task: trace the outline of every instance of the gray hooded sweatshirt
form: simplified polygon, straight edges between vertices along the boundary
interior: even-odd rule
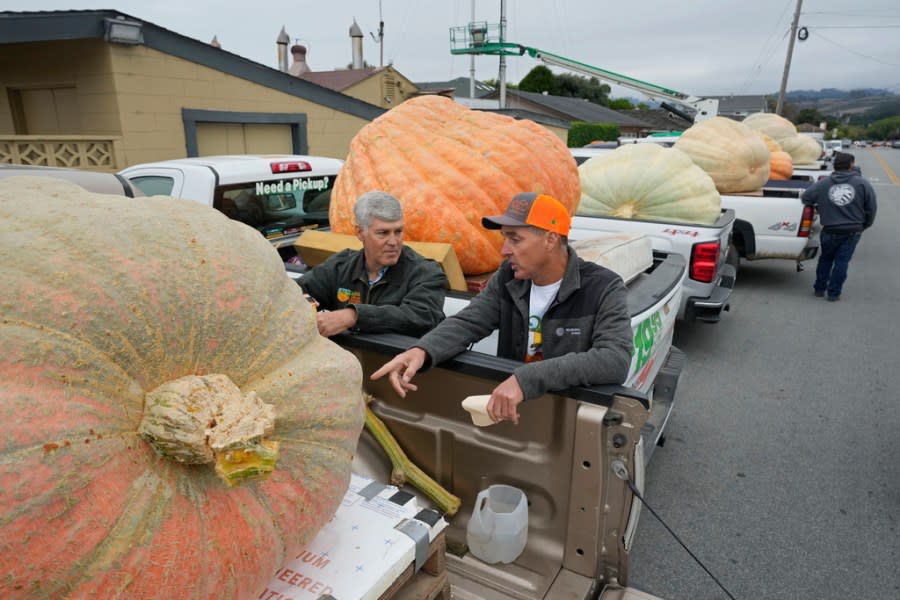
[[[807,189],[801,196],[803,203],[817,208],[822,226],[826,230],[851,232],[866,229],[873,224],[877,209],[876,196],[871,184],[854,169],[836,171],[828,178],[820,180]]]

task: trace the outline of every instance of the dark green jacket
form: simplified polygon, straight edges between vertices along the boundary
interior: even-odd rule
[[[443,305],[448,281],[439,264],[422,256],[407,246],[403,246],[398,264],[388,268],[381,280],[369,287],[363,250],[343,250],[312,269],[297,281],[301,288],[319,303],[319,310],[337,310],[349,307],[356,308],[357,322],[352,331],[365,332],[392,332],[418,337],[435,327],[443,318]]]
[[[627,376],[633,348],[632,332],[624,282],[617,274],[601,266],[583,260],[569,247],[568,262],[557,297],[548,308],[542,320],[542,349],[544,360],[522,364],[513,371],[526,399],[538,397],[551,390],[560,390],[573,386],[623,383]],[[531,281],[515,279],[508,262],[504,262],[483,291],[464,308],[414,344],[427,352],[430,359],[426,366],[434,365],[464,350],[471,344],[499,329],[497,356],[523,361],[526,353],[529,304]]]

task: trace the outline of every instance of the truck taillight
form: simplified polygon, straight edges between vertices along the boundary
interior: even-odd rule
[[[695,280],[706,283],[712,282],[715,278],[720,250],[720,243],[718,241],[695,244],[692,249],[690,268],[690,277]]]
[[[800,226],[798,229],[798,237],[807,238],[809,237],[812,227],[814,216],[814,208],[809,205],[804,205]]]
[[[294,172],[311,171],[311,166],[308,162],[302,161],[291,161],[289,162],[279,162],[271,163],[271,173],[276,174]]]

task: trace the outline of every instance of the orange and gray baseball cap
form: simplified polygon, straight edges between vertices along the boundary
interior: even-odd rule
[[[563,204],[551,196],[532,192],[515,194],[503,215],[482,217],[482,225],[487,229],[499,229],[503,226],[533,226],[565,236],[568,236],[571,223],[571,217]]]

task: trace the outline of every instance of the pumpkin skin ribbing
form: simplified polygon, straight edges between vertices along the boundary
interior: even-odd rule
[[[684,153],[674,148],[665,148],[653,143],[639,143],[621,146],[611,153],[590,158],[579,166],[581,181],[582,197],[576,214],[582,216],[604,216],[689,223],[713,224],[721,213],[720,197],[711,178]]]
[[[70,183],[39,178],[8,178],[0,184],[0,382],[0,598],[256,598],[283,561],[294,557],[333,514],[346,490],[352,458],[364,416],[360,394],[361,370],[356,358],[317,334],[313,311],[285,272],[277,253],[257,232],[197,203],[169,198],[136,199],[91,194]],[[184,375],[225,374],[244,392],[253,392],[276,409],[273,438],[281,446],[275,469],[269,479],[230,488],[206,465],[185,465],[161,457],[137,434],[146,392]]]
[[[782,140],[796,137],[798,134],[796,127],[791,121],[774,113],[755,113],[748,116],[741,122],[748,127],[766,134],[780,144]]]
[[[684,132],[673,146],[689,155],[695,163],[710,175],[720,193],[729,193],[753,191],[762,187],[769,178],[769,152],[761,138],[752,130],[740,123],[724,117],[714,117],[693,125]]]
[[[469,109],[445,97],[425,96],[406,101],[363,127],[354,138],[333,190],[329,214],[331,228],[338,233],[354,233],[353,205],[362,193],[381,189],[396,196],[404,207],[405,239],[416,241],[452,243],[464,274],[478,274],[493,271],[499,266],[502,237],[498,232],[485,230],[480,223],[483,216],[501,214],[514,194],[529,191],[549,194],[560,200],[572,214],[579,200],[579,182],[576,164],[565,144],[547,129],[533,122]]]

